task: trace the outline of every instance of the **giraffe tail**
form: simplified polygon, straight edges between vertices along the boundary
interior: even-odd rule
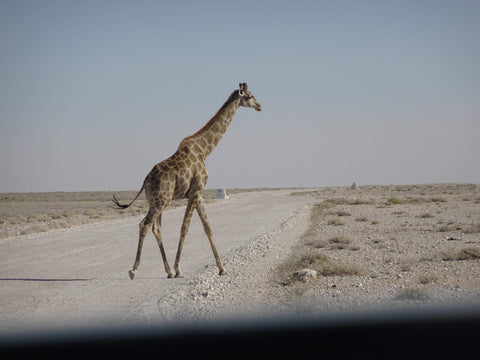
[[[129,207],[135,202],[142,192],[144,190],[144,186],[142,186],[142,187],[133,200],[128,204],[121,204],[115,196],[114,194],[112,200],[112,201],[118,209],[125,209]]]

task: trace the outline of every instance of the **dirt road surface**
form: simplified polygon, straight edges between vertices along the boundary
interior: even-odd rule
[[[480,207],[479,186],[470,184],[432,184],[405,186],[364,186],[360,191],[347,187],[294,190],[271,190],[236,193],[227,200],[218,200],[206,205],[217,248],[228,275],[219,276],[212,252],[198,216],[193,217],[182,255],[181,267],[184,278],[167,279],[156,241],[150,232],[146,238],[140,268],[133,282],[127,277],[137,251],[138,225],[143,216],[111,219],[94,225],[82,225],[52,232],[0,240],[0,334],[22,334],[26,331],[51,330],[74,328],[117,328],[144,325],[181,326],[185,324],[275,317],[279,315],[308,316],[323,314],[336,316],[410,310],[422,312],[429,309],[450,307],[480,309]],[[167,210],[162,217],[162,234],[169,262],[173,266],[184,210],[184,206]],[[300,281],[292,277],[293,270],[319,271],[315,280]]]
[[[167,279],[157,244],[152,234],[148,234],[144,245],[141,265],[135,279],[131,281],[127,273],[133,264],[138,242],[138,224],[143,217],[137,217],[43,234],[8,239],[0,241],[0,333],[51,328],[102,325],[115,326],[158,323],[198,315],[206,303],[212,309],[228,306],[221,303],[223,289],[234,286],[235,281],[249,281],[243,277],[256,273],[256,268],[243,271],[248,265],[248,254],[254,252],[259,255],[256,246],[271,247],[266,243],[275,241],[275,249],[262,264],[257,264],[259,273],[265,272],[277,259],[285,256],[299,235],[307,227],[309,197],[290,196],[290,190],[238,193],[227,200],[220,200],[206,205],[217,248],[227,271],[227,276],[218,277],[212,253],[198,216],[193,217],[180,264],[184,277],[180,279]],[[166,210],[162,219],[162,234],[170,265],[173,265],[184,208]]]

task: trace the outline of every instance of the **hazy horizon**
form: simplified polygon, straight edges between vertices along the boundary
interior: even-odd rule
[[[262,107],[262,112],[240,108],[220,144],[206,160],[210,176],[206,188],[255,188],[348,186],[355,182],[361,185],[451,183],[480,183],[480,1],[404,1],[398,2],[358,1],[242,1],[171,2],[141,1],[4,1],[0,2],[0,192],[101,191],[138,190],[151,167],[175,152],[180,141],[200,129],[217,111],[240,82],[246,82]]]
[[[207,187],[203,190],[213,192],[218,189],[227,189],[227,195],[229,195],[228,190],[272,190],[293,189],[291,190],[300,189],[345,188],[343,187],[350,188],[352,184],[346,185],[328,185],[324,186],[296,187],[233,187],[227,188],[209,187],[207,182]],[[137,192],[141,189],[137,188],[138,189],[129,189],[123,190],[115,189],[93,190],[77,190],[79,191],[71,190],[65,191],[61,190],[43,191],[33,192],[25,191],[15,192],[0,192],[0,194],[24,194],[57,193],[96,193],[109,192],[113,193],[128,192]],[[414,183],[410,184],[357,184],[360,191],[364,187],[372,187],[379,186],[377,187],[415,186],[444,185],[454,184],[463,185],[473,185],[480,186],[480,183]],[[126,201],[127,199],[122,199]]]

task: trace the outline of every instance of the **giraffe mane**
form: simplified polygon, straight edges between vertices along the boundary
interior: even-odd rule
[[[184,138],[180,144],[181,144],[190,139],[206,131],[216,120],[222,110],[226,107],[233,101],[234,101],[238,94],[239,90],[234,90],[226,101],[213,117],[199,130],[192,135],[188,136],[189,137]]]

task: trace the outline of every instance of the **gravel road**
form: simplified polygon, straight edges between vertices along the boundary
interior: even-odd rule
[[[226,289],[235,287],[242,281],[257,287],[259,282],[244,278],[257,272],[262,280],[276,259],[287,256],[291,246],[305,228],[308,217],[307,205],[311,200],[307,197],[290,196],[290,190],[241,193],[206,205],[218,251],[227,271],[227,276],[218,276],[212,253],[198,216],[193,217],[182,255],[181,266],[184,279],[167,279],[156,241],[150,232],[144,244],[142,260],[136,279],[130,281],[127,272],[133,264],[137,246],[139,217],[80,227],[43,234],[8,239],[0,241],[0,333],[71,326],[118,325],[147,324],[212,316],[232,311],[236,305],[234,300],[227,304],[221,301]],[[162,221],[162,234],[170,265],[173,265],[184,209],[177,208],[165,211]],[[273,237],[277,239],[274,251],[268,251],[267,262],[252,264],[250,256],[260,256],[272,247],[270,243]]]
[[[40,329],[91,326],[123,326],[212,321],[234,318],[253,318],[283,314],[340,314],[402,309],[424,309],[442,306],[480,306],[480,206],[479,187],[475,185],[440,184],[411,186],[369,186],[356,191],[349,188],[302,189],[292,196],[292,190],[268,190],[234,194],[227,200],[219,200],[206,205],[217,248],[228,274],[219,276],[209,244],[198,216],[194,216],[186,239],[181,262],[183,279],[167,279],[156,241],[151,233],[146,237],[140,269],[132,282],[127,275],[136,253],[140,216],[42,234],[0,240],[0,334]],[[302,251],[308,251],[310,255],[321,254],[333,264],[353,265],[362,271],[353,275],[324,274],[311,281],[293,281],[287,285],[277,278],[279,269]],[[171,267],[176,253],[184,207],[168,209],[162,218],[162,235]],[[312,209],[319,205],[327,205],[316,222],[311,219]]]

